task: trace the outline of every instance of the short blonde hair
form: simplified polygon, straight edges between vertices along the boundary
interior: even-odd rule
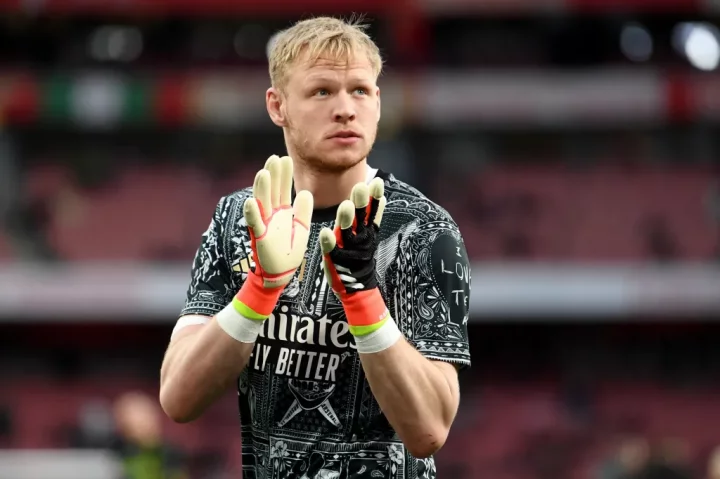
[[[377,78],[381,74],[383,61],[378,47],[366,32],[367,25],[361,23],[362,17],[346,20],[330,17],[316,17],[298,22],[291,27],[278,33],[274,42],[269,51],[269,69],[270,79],[273,86],[282,88],[287,78],[288,71],[302,54],[306,54],[309,61],[315,61],[322,57],[346,61],[357,55],[367,56]]]

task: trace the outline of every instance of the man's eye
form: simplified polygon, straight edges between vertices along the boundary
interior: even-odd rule
[[[320,89],[316,91],[315,95],[318,96],[325,96],[329,94],[328,90],[324,89]]]
[[[362,95],[366,95],[367,93],[367,89],[360,87],[355,90],[355,92]]]

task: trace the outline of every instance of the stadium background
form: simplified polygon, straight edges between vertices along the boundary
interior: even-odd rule
[[[117,398],[137,390],[156,398],[160,362],[185,292],[192,257],[219,197],[247,185],[269,154],[282,153],[282,137],[265,113],[266,49],[274,32],[307,15],[365,13],[388,64],[380,84],[384,103],[379,139],[370,162],[411,182],[448,209],[460,225],[473,263],[470,332],[474,365],[462,378],[462,404],[447,444],[437,457],[441,478],[546,479],[620,479],[630,465],[650,477],[719,478],[720,358],[717,321],[720,311],[720,138],[719,3],[712,0],[513,0],[365,0],[150,1],[4,0],[0,4],[0,475],[4,479],[113,478],[127,451],[114,446],[123,432]],[[239,428],[232,391],[195,424],[178,426],[159,416],[164,440],[188,478],[239,477]],[[156,411],[144,411],[141,422],[149,426]]]

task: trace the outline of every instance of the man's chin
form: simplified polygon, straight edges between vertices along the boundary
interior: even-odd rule
[[[363,161],[367,156],[367,154],[356,154],[352,155],[345,153],[341,154],[311,156],[305,159],[309,166],[318,171],[333,173],[341,173],[354,167]]]

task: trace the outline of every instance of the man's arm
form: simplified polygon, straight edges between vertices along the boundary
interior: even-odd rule
[[[458,409],[459,403],[459,387],[456,367],[452,364],[427,359],[410,344],[402,338],[392,346],[380,352],[360,355],[364,371],[373,393],[384,414],[412,455],[419,458],[429,457],[440,449],[444,444]]]
[[[229,216],[231,209],[231,198],[225,197],[220,199],[207,230],[202,234],[201,241],[194,259],[191,274],[191,280],[187,293],[186,303],[173,333],[161,367],[160,404],[167,415],[176,422],[186,422],[196,419],[229,386],[237,369],[241,371],[244,364],[240,361],[231,364],[242,353],[228,351],[243,346],[229,343],[233,340],[218,327],[214,317],[230,302],[239,285],[234,283],[224,246],[224,235],[234,233],[225,231],[226,225],[223,218]]]
[[[307,191],[298,193],[291,208],[292,159],[272,156],[256,176],[252,196],[243,203],[243,214],[247,223],[253,258],[253,267],[237,292],[223,248],[224,235],[235,233],[224,231],[224,218],[229,218],[226,203],[221,199],[209,228],[205,233],[194,262],[186,306],[177,327],[165,356],[161,370],[160,402],[167,415],[177,422],[187,422],[195,419],[233,383],[246,366],[264,322],[271,314],[283,290],[303,260],[306,250],[312,211],[312,197]],[[235,226],[240,218],[230,218],[228,223]],[[215,314],[206,324],[205,317]]]
[[[160,402],[166,414],[175,421],[183,423],[196,419],[231,386],[246,366],[255,343],[242,343],[229,336],[213,318],[207,324],[188,326],[177,333],[172,339],[165,356],[161,370]]]
[[[383,183],[374,180],[369,186],[356,185],[349,200],[339,206],[334,231],[322,229],[320,238],[327,278],[341,301],[372,392],[386,417],[412,455],[424,458],[430,456],[443,446],[459,406],[459,389],[457,371],[449,362],[470,364],[466,325],[470,290],[470,273],[466,250],[455,225],[450,220],[429,222],[417,230],[400,245],[400,271],[391,287],[396,293],[389,295],[391,301],[404,298],[392,308],[399,317],[392,318],[381,294],[375,271],[375,255],[385,202]],[[413,345],[407,341],[398,327],[401,323],[411,329]],[[432,345],[445,342],[441,348]]]
[[[417,232],[400,247],[404,251],[410,251],[411,261],[424,261],[426,264],[411,264],[403,269],[415,272],[403,276],[399,284],[392,286],[412,296],[411,300],[392,307],[398,318],[390,318],[382,330],[393,331],[401,322],[411,329],[412,344],[402,337],[386,349],[370,354],[359,354],[373,393],[388,420],[413,455],[423,457],[433,454],[443,446],[458,410],[460,393],[458,375],[459,363],[469,364],[469,355],[466,322],[469,313],[470,271],[467,253],[457,230],[452,226],[437,236],[437,232]],[[419,304],[435,305],[421,313]],[[439,343],[445,343],[443,348],[433,347]],[[362,343],[365,338],[355,338]]]

